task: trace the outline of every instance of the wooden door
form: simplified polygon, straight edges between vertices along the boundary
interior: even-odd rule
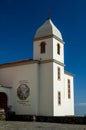
[[[7,95],[5,93],[1,92],[0,93],[0,106],[1,110],[2,108],[6,110],[7,108]]]

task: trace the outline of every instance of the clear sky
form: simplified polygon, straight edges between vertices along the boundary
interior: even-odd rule
[[[35,32],[40,25],[44,23],[48,16],[48,9],[52,10],[51,11],[50,16],[53,22],[61,32],[63,37],[63,39],[65,42],[65,63],[66,65],[65,70],[72,72],[75,76],[75,89],[74,87],[75,93],[75,104],[85,105],[86,101],[86,0],[30,0],[32,1],[26,0],[0,0],[0,64],[9,62],[33,57],[33,40],[35,33]]]

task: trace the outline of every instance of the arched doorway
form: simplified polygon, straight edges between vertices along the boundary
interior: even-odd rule
[[[7,96],[4,92],[0,92],[0,108],[2,108],[6,110],[7,108]]]

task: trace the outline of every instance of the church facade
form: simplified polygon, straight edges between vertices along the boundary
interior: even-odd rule
[[[0,108],[9,109],[14,112],[18,115],[32,115],[53,116],[65,116],[74,115],[74,80],[73,82],[74,76],[70,73],[64,70],[64,65],[65,67],[64,60],[64,42],[62,38],[62,36],[60,32],[56,27],[51,20],[52,19],[47,19],[41,27],[37,29],[34,39],[33,55],[33,59],[28,59],[20,61],[10,63],[2,64],[0,66]]]

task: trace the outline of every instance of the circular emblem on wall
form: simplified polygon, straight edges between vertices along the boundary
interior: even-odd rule
[[[17,96],[18,96],[20,100],[26,100],[30,94],[30,89],[27,84],[23,84],[19,85],[19,87],[17,89]]]

